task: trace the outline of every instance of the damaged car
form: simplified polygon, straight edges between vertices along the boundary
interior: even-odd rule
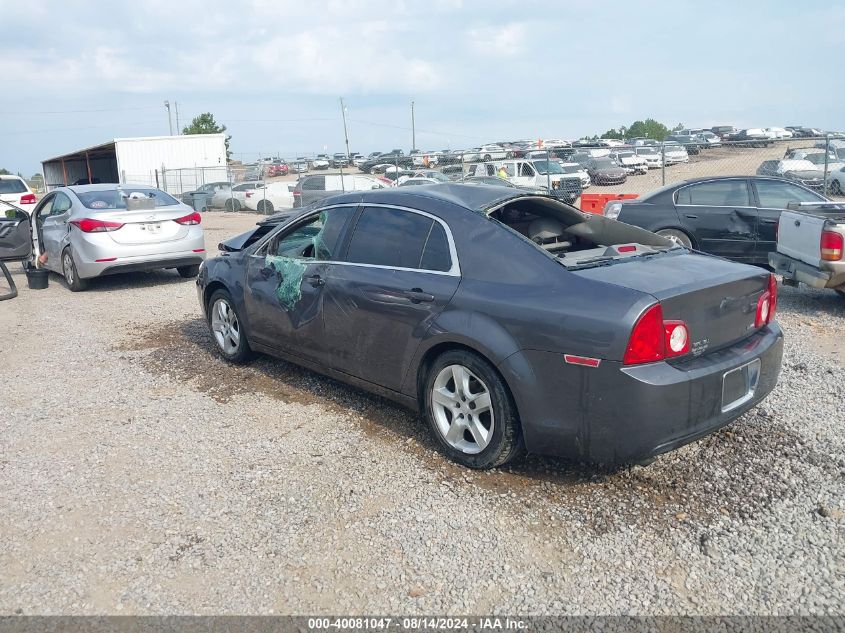
[[[647,229],[667,238],[680,245],[741,262],[767,266],[769,253],[776,251],[777,229],[781,213],[790,203],[825,202],[825,197],[795,182],[783,178],[735,176],[684,180],[662,188],[637,200],[609,202],[603,211],[606,217]]]
[[[780,371],[783,335],[775,320],[776,286],[769,272],[698,253],[648,231],[597,215],[583,213],[556,198],[511,188],[447,183],[406,188],[359,192],[333,197],[301,211],[268,217],[253,230],[220,244],[222,254],[205,262],[197,279],[198,300],[219,354],[232,363],[243,363],[256,351],[285,359],[419,411],[445,455],[464,466],[482,469],[504,465],[527,451],[597,463],[639,463],[716,431],[762,401],[774,388]]]

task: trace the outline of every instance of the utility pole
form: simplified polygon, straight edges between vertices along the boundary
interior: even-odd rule
[[[415,116],[414,107],[415,105],[412,99],[411,104],[411,112],[412,134],[412,151],[417,149],[416,145],[415,136]]]
[[[350,159],[350,155],[348,133],[347,129],[346,108],[344,104],[343,98],[341,96],[340,101],[340,105],[342,113],[345,140],[346,150],[346,156],[348,162]]]
[[[169,130],[171,137],[173,134],[173,128],[171,114],[170,104],[169,100],[165,100],[164,105],[167,110],[168,116]]]
[[[176,134],[179,135],[181,134],[181,129],[179,119],[178,102],[174,102],[175,109],[176,127]]]

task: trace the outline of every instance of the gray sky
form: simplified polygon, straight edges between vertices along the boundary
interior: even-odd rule
[[[30,176],[45,158],[117,137],[167,134],[168,124],[163,101],[178,102],[182,123],[207,110],[228,127],[236,159],[254,160],[259,154],[287,156],[344,149],[338,97],[347,100],[351,151],[410,149],[410,100],[416,103],[417,146],[423,149],[463,148],[489,141],[549,137],[578,138],[651,116],[667,124],[760,126],[813,125],[827,130],[844,128],[842,62],[845,5],[810,0],[757,2],[611,1],[570,0],[565,2],[437,0],[403,2],[261,0],[253,2],[137,0],[131,3],[0,0],[3,29],[3,96],[0,102],[0,166]]]

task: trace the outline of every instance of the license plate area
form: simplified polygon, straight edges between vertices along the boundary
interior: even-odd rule
[[[761,363],[758,358],[744,365],[727,372],[723,375],[722,396],[722,413],[726,413],[743,405],[753,398],[759,380]]]
[[[141,230],[151,234],[160,234],[162,227],[162,223],[142,223],[139,225]]]

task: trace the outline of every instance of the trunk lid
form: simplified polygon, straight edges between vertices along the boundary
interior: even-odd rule
[[[764,270],[708,256],[686,253],[664,253],[656,256],[620,259],[609,265],[571,271],[579,276],[647,293],[661,302],[665,320],[682,320],[688,325],[693,354],[697,355],[730,345],[749,336],[756,331],[754,324],[758,299],[768,288],[769,273]]]
[[[115,243],[125,245],[154,244],[176,241],[184,238],[188,235],[190,226],[180,224],[174,221],[188,215],[193,212],[189,208],[177,206],[167,206],[141,210],[114,210],[88,214],[93,219],[108,221],[119,222],[125,225],[119,229],[107,233]]]

